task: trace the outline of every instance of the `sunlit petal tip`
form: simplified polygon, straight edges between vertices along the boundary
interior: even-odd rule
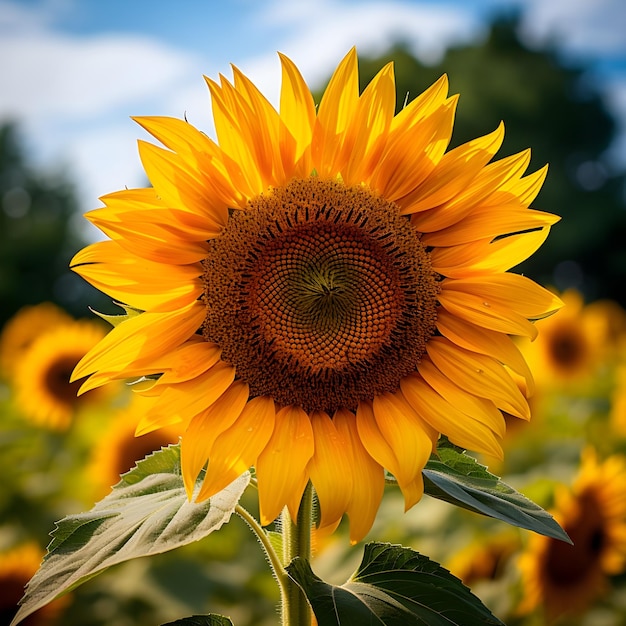
[[[332,418],[346,445],[346,456],[349,460],[353,477],[352,490],[352,495],[347,508],[347,514],[350,520],[350,540],[352,544],[362,540],[372,527],[377,511],[383,496],[385,481],[383,467],[370,456],[359,436],[356,417],[354,413],[345,409],[339,409]]]
[[[289,504],[298,511],[293,500],[299,500],[308,480],[308,475],[305,470],[314,452],[314,438],[311,423],[306,412],[297,406],[287,406],[276,412],[274,430],[267,444],[259,455],[256,464],[256,472],[259,490],[259,502],[263,519],[270,522],[278,516],[283,508]]]
[[[183,463],[183,467],[182,476],[186,494],[189,501],[195,500],[197,503],[202,502],[205,498],[198,493],[194,500],[194,494],[197,477],[206,463],[206,458],[200,468],[195,465],[191,465]]]
[[[420,475],[432,451],[433,445],[431,429],[425,424],[400,394],[385,393],[374,397],[373,406],[374,417],[382,435],[392,450],[398,462],[395,468],[389,467],[401,484],[408,484],[415,480],[415,477]]]
[[[420,501],[424,493],[424,484],[421,472],[415,479],[406,483],[398,483],[404,498],[404,511],[405,513]]]
[[[89,377],[80,387],[77,392],[77,396],[81,396],[86,393],[93,390],[97,387],[103,383],[98,383],[96,379]],[[77,377],[74,379],[70,380],[70,382],[75,382],[82,377]]]
[[[203,76],[204,79],[210,91],[211,97],[218,97],[221,92],[221,86],[213,79],[207,76]]]
[[[225,488],[253,465],[269,440],[274,428],[275,410],[273,399],[266,396],[260,396],[249,400],[233,424],[218,435],[209,453],[209,464],[198,497],[209,497]]]
[[[353,483],[353,474],[349,444],[337,428],[335,424],[325,412],[315,411],[310,415],[313,431],[315,450],[308,469],[320,503],[321,519],[320,524],[324,526],[331,525],[340,520],[346,511],[352,495]]]

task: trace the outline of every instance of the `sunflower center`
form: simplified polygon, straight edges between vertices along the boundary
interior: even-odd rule
[[[341,407],[354,409],[360,400],[372,399],[375,394],[397,390],[402,377],[415,369],[435,328],[438,280],[430,265],[429,255],[408,219],[399,215],[398,207],[361,187],[347,188],[341,184],[312,177],[294,182],[251,200],[245,210],[233,212],[223,233],[212,241],[204,265],[204,297],[207,309],[203,337],[220,345],[223,359],[234,364],[239,377],[250,385],[251,396],[270,395],[280,404],[298,404],[308,411],[323,410],[331,413]]]
[[[602,513],[602,506],[593,495],[587,493],[580,496],[580,510],[584,512],[564,526],[565,530],[573,541],[573,546],[564,542],[551,540],[547,560],[548,564],[547,573],[553,585],[564,587],[570,587],[589,577],[592,572],[601,566],[602,555],[606,548],[606,521]]]
[[[576,370],[584,362],[587,351],[587,347],[583,336],[580,329],[572,326],[559,329],[552,338],[551,343],[551,356],[555,363],[562,369],[568,371]]]
[[[78,391],[84,380],[78,380],[70,383],[71,374],[77,363],[80,359],[80,355],[60,358],[49,366],[45,373],[45,378],[44,383],[49,393],[59,401],[69,406],[72,406],[79,403],[80,399],[78,395]]]

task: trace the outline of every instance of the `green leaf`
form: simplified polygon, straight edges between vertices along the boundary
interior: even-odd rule
[[[70,516],[58,522],[46,555],[40,568],[28,584],[22,605],[11,624],[13,626],[48,602],[85,582],[111,566],[135,558],[165,552],[198,540],[217,530],[229,520],[249,481],[249,474],[245,473],[225,489],[202,503],[189,502],[183,484],[180,467],[180,445],[172,445],[148,456],[122,478],[109,495],[99,502],[88,512]],[[197,491],[202,477],[195,486]]]
[[[301,588],[311,605],[319,626],[352,626],[358,624],[369,624],[383,626],[504,626],[462,582],[436,563],[411,549],[391,544],[370,543],[365,546],[364,557],[357,571],[344,585],[338,586],[324,582],[313,573],[307,560],[297,558],[286,568],[289,574]]]
[[[116,302],[113,303],[125,310],[125,314],[114,315],[101,313],[90,307],[90,310],[96,315],[113,326],[117,326],[124,321],[125,321],[142,313],[142,311],[124,304]]]
[[[210,614],[211,615],[192,616],[164,624],[161,626],[233,626],[232,621],[228,618],[220,615]]]
[[[444,445],[437,450],[437,458],[431,457],[423,471],[425,493],[431,496],[477,513],[501,520],[515,526],[533,531],[543,535],[571,543],[567,534],[548,512],[502,481],[471,457],[461,452],[456,447]]]

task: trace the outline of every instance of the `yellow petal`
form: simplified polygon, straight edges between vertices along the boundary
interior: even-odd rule
[[[261,396],[249,400],[239,416],[232,425],[220,434],[215,440],[209,451],[209,462],[201,489],[197,497],[197,501],[201,501],[212,496],[223,489],[244,472],[254,463],[267,443],[273,431],[276,412],[273,399],[265,396]]]
[[[277,518],[283,508],[289,503],[299,502],[307,482],[302,482],[306,468],[314,452],[314,443],[312,427],[307,413],[299,407],[289,406],[277,411],[274,430],[269,441],[259,456],[256,465],[259,493],[260,518],[263,525],[267,525]]]
[[[546,164],[543,168],[523,178],[510,188],[510,192],[516,195],[524,206],[529,206],[534,200],[538,194],[546,178],[548,170],[548,165]]]
[[[531,419],[528,404],[515,383],[503,367],[492,358],[465,350],[455,345],[443,337],[434,337],[427,343],[427,351],[432,361],[443,374],[462,389],[469,393],[492,400],[497,407],[511,414],[527,420]]]
[[[185,209],[203,217],[214,230],[218,231],[226,225],[227,217],[227,207],[216,201],[210,185],[207,185],[204,175],[178,155],[162,148],[140,140],[138,144],[140,158],[145,171],[150,181],[163,202],[171,208]]]
[[[501,412],[491,400],[465,391],[444,375],[432,362],[427,355],[419,363],[419,374],[427,384],[464,414],[481,423],[497,434],[500,438],[504,437],[506,430],[505,420]]]
[[[373,408],[375,419],[381,433],[392,449],[398,462],[394,474],[398,480],[399,484],[406,484],[412,481],[422,470],[432,451],[432,440],[426,433],[426,427],[421,418],[399,394],[386,393],[374,397]]]
[[[447,95],[449,86],[447,74],[444,74],[427,89],[416,97],[399,111],[392,121],[392,125],[391,129],[393,133],[398,131],[401,133],[416,125],[431,115],[442,106],[445,102],[449,100]]]
[[[485,239],[460,245],[443,248],[434,248],[431,253],[432,266],[435,271],[445,276],[453,278],[468,278],[486,273],[504,272],[514,267],[533,254],[545,242],[551,227],[544,227],[537,230],[508,236],[497,240]]]
[[[212,367],[219,361],[221,350],[216,344],[204,341],[187,342],[162,358],[165,366],[147,373],[165,372],[158,381],[159,385],[183,382],[197,377]]]
[[[114,328],[90,351],[78,363],[72,375],[72,381],[77,380],[97,371],[101,373],[106,372],[113,375],[122,372],[139,358],[146,359],[163,354],[183,343],[200,327],[205,315],[204,305],[200,302],[194,302],[189,306],[176,311],[163,313],[144,313],[128,319]],[[83,392],[91,388],[88,381],[83,386]]]
[[[307,158],[301,164],[300,176],[309,175],[312,169],[310,152],[316,113],[312,95],[301,74],[293,62],[284,55],[280,54],[282,70],[282,82],[280,98],[280,116],[289,132],[296,142],[295,153],[295,159],[300,160],[307,154]]]
[[[203,218],[188,211],[169,208],[156,197],[153,189],[135,189],[113,193],[101,198],[107,207],[88,212],[84,217],[130,253],[155,262],[183,265],[198,262],[206,256],[207,246],[206,241],[218,235],[220,230]]]
[[[319,106],[313,134],[312,145],[313,164],[319,175],[323,177],[334,176],[341,170],[343,164],[338,160],[342,150],[342,137],[356,109],[359,96],[358,71],[356,51],[354,47],[342,60],[333,74],[323,95]]]
[[[502,458],[502,449],[492,429],[486,426],[481,422],[473,419],[441,396],[418,375],[411,375],[404,378],[401,382],[401,389],[403,395],[414,410],[435,429],[444,434],[455,444],[468,449],[488,454],[497,458]]]
[[[434,247],[443,246],[453,246],[479,240],[488,239],[553,225],[560,220],[559,216],[524,208],[517,199],[513,198],[509,204],[504,203],[495,207],[490,206],[477,208],[460,221],[445,229],[424,234],[422,240],[425,245]]]
[[[432,232],[441,230],[458,222],[472,211],[475,207],[489,202],[490,198],[512,179],[518,179],[526,169],[530,161],[530,149],[526,151],[485,165],[467,185],[458,189],[458,193],[442,204],[434,208],[415,215],[412,221],[421,232]]]
[[[411,205],[411,214],[436,207],[448,201],[462,191],[480,171],[499,149],[504,137],[504,128],[501,124],[494,132],[457,147],[444,155],[431,175],[406,198],[401,201],[403,206]]]
[[[222,361],[219,362],[202,374],[193,379],[164,386],[159,401],[146,415],[146,420],[151,421],[163,420],[163,416],[168,416],[172,419],[186,423],[211,405],[229,388],[235,377],[235,368]]]
[[[369,455],[379,464],[393,473],[398,469],[398,461],[393,449],[384,436],[377,423],[371,403],[363,401],[359,403],[356,414],[356,422],[359,437]]]
[[[72,269],[95,287],[118,301],[144,311],[172,311],[189,305],[202,294],[202,286],[200,275],[203,269],[197,265],[175,266],[152,262],[130,254],[115,242],[110,240],[93,243],[75,256],[72,262]]]
[[[319,499],[321,515],[320,526],[324,527],[333,524],[339,520],[346,511],[352,494],[353,472],[349,445],[338,431],[334,423],[326,413],[320,411],[312,412],[310,417],[314,440],[314,452],[309,465],[310,477]]]
[[[342,173],[344,182],[347,186],[356,185],[369,180],[373,169],[380,158],[395,110],[395,82],[393,72],[393,64],[389,63],[378,73],[361,94],[356,109],[346,133],[344,148],[347,152],[345,159],[347,163]]]
[[[447,292],[456,291],[476,296],[490,307],[508,308],[518,314],[528,319],[540,319],[553,313],[563,306],[563,302],[555,294],[539,285],[527,277],[511,273],[500,274],[460,279],[450,279],[445,281],[445,288]]]
[[[352,468],[353,481],[352,494],[346,510],[348,516],[350,520],[350,540],[353,545],[364,538],[371,528],[382,499],[385,484],[383,467],[372,458],[365,448],[359,437],[355,415],[350,411],[341,409],[334,414],[333,421],[339,434],[346,444],[347,457]]]
[[[404,508],[405,512],[420,501],[424,493],[423,474],[420,472],[412,481],[402,484],[398,483],[403,495],[404,501]]]
[[[532,341],[538,336],[537,328],[527,318],[496,301],[487,301],[476,294],[447,288],[448,279],[442,281],[442,287],[438,297],[440,304],[451,314],[475,325],[503,333],[529,337]]]
[[[491,356],[509,367],[518,374],[525,378],[529,395],[534,394],[534,382],[532,374],[522,354],[511,338],[505,334],[478,327],[443,310],[438,313],[437,320],[437,327],[442,335],[460,347]]]
[[[295,141],[286,128],[278,113],[256,86],[238,68],[233,67],[235,89],[242,94],[250,105],[248,115],[240,117],[240,127],[244,141],[253,147],[256,163],[265,187],[281,185],[292,178],[294,161]],[[286,172],[285,165],[289,168]]]
[[[444,103],[424,120],[407,128],[400,128],[395,132],[390,133],[384,150],[371,176],[370,186],[390,201],[399,203],[402,215],[411,212],[403,198],[414,191],[433,171],[445,152],[450,140],[453,125],[456,99]]]
[[[235,422],[244,409],[248,400],[249,392],[248,386],[239,382],[235,382],[218,398],[207,408],[196,415],[190,422],[181,440],[181,465],[184,483],[188,496],[191,500],[195,483],[199,473],[206,463],[212,451],[216,439]],[[148,425],[147,419],[144,424]]]
[[[184,120],[172,117],[158,116],[136,116],[131,118],[170,150],[191,159],[198,159],[203,155],[216,157],[219,153],[219,148],[209,137]]]
[[[195,164],[195,169],[204,174],[202,180],[224,207],[231,207],[240,206],[240,194],[233,186],[223,162],[223,156],[221,148],[205,134],[198,130],[186,121],[175,118],[156,116],[132,117],[141,126],[169,149],[183,157],[186,162]]]
[[[251,147],[242,134],[240,127],[240,120],[251,113],[245,111],[245,104],[228,81],[224,79],[221,85],[210,79],[206,79],[211,95],[213,116],[219,144],[223,152],[229,159],[223,159],[224,164],[235,187],[247,198],[252,198],[264,191],[263,181],[252,153]]]
[[[107,381],[111,378],[131,379],[156,374],[164,374],[157,380],[152,380],[145,384],[140,385],[132,384],[132,391],[143,391],[142,395],[160,395],[164,382],[179,382],[196,377],[214,365],[219,359],[221,352],[220,348],[214,344],[204,341],[199,335],[192,335],[186,342],[168,352],[145,359],[140,357],[122,371],[114,375],[107,373],[103,374]],[[90,376],[90,384],[94,384],[101,374],[97,373]],[[157,384],[161,386],[154,394],[152,391]]]
[[[406,476],[413,472],[404,472],[396,455],[395,451],[385,437],[378,424],[372,404],[360,401],[356,415],[358,435],[369,455],[394,475],[403,494],[405,502],[405,511],[417,503],[423,494],[423,479],[420,471],[410,479],[406,480]],[[412,409],[408,410],[413,413]]]

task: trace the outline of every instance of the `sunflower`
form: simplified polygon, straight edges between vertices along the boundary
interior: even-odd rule
[[[44,302],[36,305],[23,307],[11,318],[5,324],[0,335],[0,373],[7,378],[11,378],[22,355],[39,335],[62,323],[70,322],[72,318],[64,311],[51,302]]]
[[[519,345],[531,369],[537,378],[547,384],[564,384],[571,383],[578,384],[584,379],[590,377],[606,355],[610,347],[609,343],[611,323],[610,309],[599,306],[586,306],[580,293],[574,290],[569,290],[561,295],[565,305],[559,315],[538,322],[537,326],[541,332],[537,341],[531,342],[527,339],[519,339]]]
[[[626,571],[626,493],[623,488],[626,483],[626,458],[616,455],[600,462],[592,448],[583,452],[579,473],[571,489],[557,490],[554,516],[571,538],[573,545],[540,535],[532,535],[527,552],[519,560],[524,590],[524,597],[520,606],[520,613],[529,612],[541,606],[550,620],[564,614],[576,614],[582,612],[607,589],[609,576]]]
[[[486,581],[494,581],[502,577],[504,571],[519,547],[518,535],[509,533],[486,536],[482,536],[454,555],[449,562],[448,569],[466,585],[473,588],[476,583]]]
[[[9,624],[17,611],[18,603],[23,596],[25,586],[35,573],[43,559],[44,553],[38,546],[33,543],[29,542],[0,553],[0,610],[0,623]],[[67,605],[69,597],[65,596],[46,605],[21,623],[25,626],[42,626],[55,623],[60,611]]]
[[[76,411],[87,405],[94,405],[111,395],[112,389],[111,385],[90,392],[82,396],[76,396],[81,382],[70,382],[72,371],[81,358],[105,337],[105,330],[100,323],[89,321],[70,321],[59,325],[39,335],[25,351],[16,367],[14,385],[16,404],[26,418],[37,424],[53,430],[63,430],[68,428]]]
[[[626,364],[622,364],[616,370],[616,383],[615,388],[612,392],[611,397],[611,404],[609,414],[610,424],[613,432],[623,439],[626,439]]]
[[[317,108],[297,67],[283,55],[280,107],[276,110],[236,67],[233,81],[208,79],[217,141],[182,120],[160,117],[136,118],[165,148],[140,141],[139,152],[152,188],[124,190],[102,197],[105,207],[88,213],[88,219],[110,237],[76,254],[72,269],[133,312],[78,364],[73,379],[89,376],[83,392],[115,378],[152,377],[136,388],[153,403],[139,422],[138,434],[174,424],[180,429],[183,478],[190,497],[198,474],[209,461],[198,499],[209,498],[254,464],[263,525],[272,522],[286,505],[294,520],[304,488],[310,479],[320,501],[321,527],[334,525],[347,512],[353,542],[363,537],[372,525],[383,491],[385,468],[396,477],[409,509],[424,493],[421,472],[441,432],[461,446],[499,456],[504,424],[501,409],[528,420],[528,405],[508,371],[532,377],[510,335],[537,336],[533,321],[559,309],[560,299],[527,278],[506,272],[541,246],[557,217],[527,208],[543,184],[546,168],[523,177],[531,159],[528,151],[490,163],[503,140],[503,125],[488,135],[448,151],[457,97],[448,97],[445,76],[395,115],[395,82],[391,63],[359,94],[357,56],[353,48],[339,64]]]
[[[611,353],[614,349],[619,354],[623,354],[623,348],[626,341],[626,312],[620,304],[610,299],[599,299],[586,305],[585,309],[586,313],[589,317],[603,320],[599,323],[605,328],[606,342]]]
[[[141,460],[149,454],[169,444],[178,442],[179,436],[172,428],[158,429],[135,438],[136,416],[144,399],[140,397],[135,397],[129,406],[121,410],[102,432],[98,439],[98,443],[93,452],[92,458],[88,472],[91,478],[91,482],[95,487],[97,499],[106,494],[109,489],[119,481],[121,475],[134,467],[137,461]]]

